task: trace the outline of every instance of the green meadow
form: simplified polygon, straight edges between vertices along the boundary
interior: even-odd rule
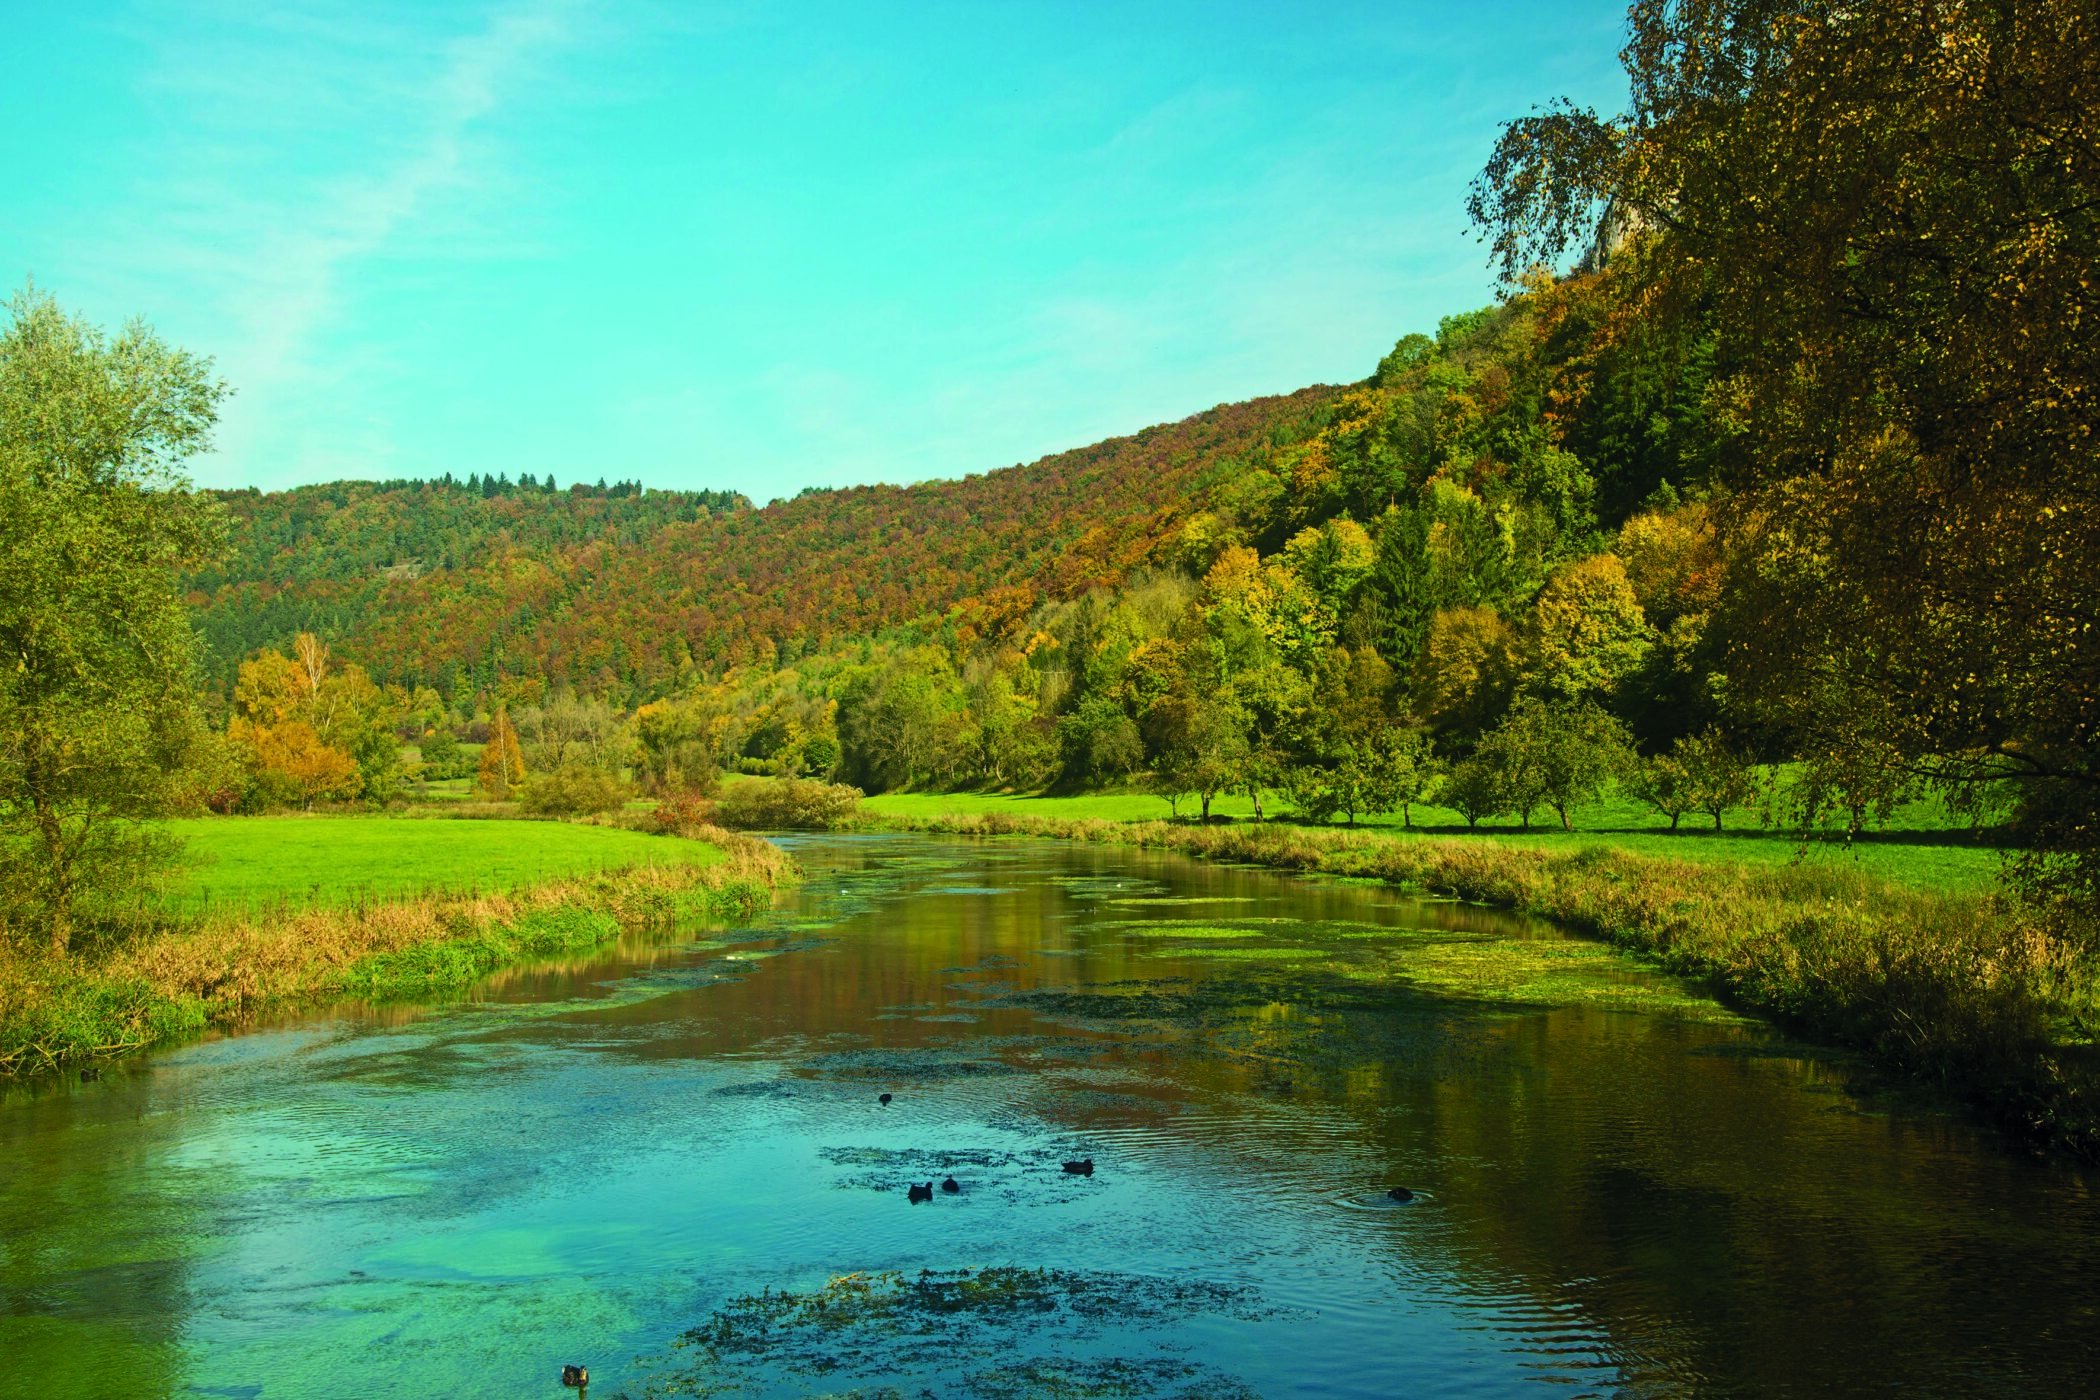
[[[164,828],[185,841],[190,868],[177,902],[185,912],[246,909],[283,901],[309,908],[430,893],[502,892],[540,881],[644,864],[708,865],[722,859],[720,850],[701,842],[616,828],[553,822],[329,815],[203,818],[167,822]]]
[[[1415,834],[1493,842],[1553,852],[1602,846],[1641,855],[1701,863],[1754,865],[1823,865],[1843,868],[1917,889],[1954,893],[1984,891],[1996,882],[2002,863],[2001,850],[1929,798],[1899,807],[1887,827],[1866,829],[1849,845],[1832,834],[1804,843],[1797,831],[1763,828],[1753,810],[1731,814],[1723,830],[1713,831],[1710,818],[1691,813],[1674,832],[1666,819],[1635,802],[1607,798],[1572,810],[1573,831],[1562,831],[1550,810],[1537,813],[1528,832],[1512,818],[1468,827],[1457,812],[1431,805],[1416,805],[1411,814]],[[1166,800],[1143,792],[1108,792],[1061,796],[973,792],[900,792],[868,798],[864,807],[876,814],[913,824],[948,815],[1005,814],[1063,820],[1158,821],[1171,815]],[[1253,819],[1253,805],[1242,796],[1216,798],[1211,812],[1241,822]],[[1406,834],[1398,812],[1364,820],[1360,828],[1394,835]],[[1264,802],[1264,815],[1289,820],[1289,804],[1275,798]],[[1179,805],[1185,818],[1197,809],[1186,799]]]

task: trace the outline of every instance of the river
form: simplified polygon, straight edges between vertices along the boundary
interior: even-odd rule
[[[500,976],[459,1005],[331,1009],[137,1058],[90,1082],[41,1080],[0,1097],[0,1395],[30,1397],[559,1397],[564,1363],[589,1366],[589,1396],[1928,1396],[2089,1396],[2100,1349],[2100,1209],[2091,1172],[2026,1156],[1960,1121],[1851,1090],[1848,1068],[1547,926],[1479,908],[1109,847],[870,836],[791,839],[810,878],[753,927],[633,936],[589,959]]]

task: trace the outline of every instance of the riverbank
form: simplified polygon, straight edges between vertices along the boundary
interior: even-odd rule
[[[1725,1001],[1959,1095],[2022,1140],[2100,1161],[2100,1085],[2091,1071],[2092,986],[2087,965],[1992,894],[1918,891],[1837,864],[1791,866],[1672,861],[1607,845],[1540,850],[1496,842],[1263,824],[1203,825],[1016,816],[1001,812],[924,814],[874,813],[877,824],[938,834],[1034,836],[1171,849],[1201,858],[1356,878],[1528,912],[1655,959],[1674,973],[1704,980]]]
[[[0,1074],[21,1075],[136,1052],[170,1039],[240,1024],[267,1009],[353,998],[404,999],[450,993],[508,964],[594,949],[626,929],[671,923],[680,918],[748,915],[769,904],[774,888],[792,878],[793,864],[777,847],[753,838],[705,826],[666,840],[693,841],[695,857],[555,877],[504,889],[469,889],[293,907],[282,902],[200,914],[179,914],[95,964],[0,953]]]
[[[1928,891],[1989,893],[1997,884],[2003,867],[1999,833],[1974,831],[1967,820],[1930,795],[1901,804],[1886,821],[1844,841],[1841,833],[1825,832],[1807,843],[1797,831],[1765,824],[1754,810],[1730,812],[1723,830],[1714,830],[1709,816],[1690,814],[1677,827],[1637,801],[1613,793],[1579,805],[1572,812],[1575,829],[1563,831],[1549,812],[1525,829],[1514,818],[1492,819],[1473,827],[1454,811],[1429,803],[1415,805],[1406,817],[1397,812],[1367,816],[1351,830],[1398,836],[1429,835],[1463,842],[1492,841],[1550,851],[1571,851],[1602,844],[1638,854],[1699,865],[1842,866],[1896,884]],[[1069,794],[911,791],[885,793],[865,800],[865,810],[916,821],[954,815],[1002,815],[1069,820],[1094,818],[1138,824],[1169,819],[1168,803],[1156,795],[1135,791],[1092,791]],[[1243,823],[1255,818],[1251,802],[1242,794],[1221,794],[1213,803],[1212,814]],[[1289,805],[1273,793],[1263,806],[1271,819],[1289,814]]]

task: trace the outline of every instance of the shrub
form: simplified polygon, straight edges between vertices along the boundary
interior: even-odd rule
[[[811,780],[787,778],[766,780],[752,779],[729,786],[717,803],[717,821],[733,829],[834,829],[848,825],[858,818],[862,791],[854,787]]]
[[[626,798],[626,786],[608,774],[576,764],[568,764],[552,772],[530,776],[515,789],[516,800],[525,811],[542,816],[577,816],[607,811],[620,807]]]
[[[713,824],[718,820],[715,803],[701,791],[689,789],[666,795],[649,815],[647,822],[649,828],[664,834],[681,834],[696,827]]]

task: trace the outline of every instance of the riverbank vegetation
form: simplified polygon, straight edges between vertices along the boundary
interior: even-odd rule
[[[1415,807],[1408,825],[1397,812],[1365,816],[1353,830],[1383,834],[1412,833],[1462,841],[1479,840],[1544,851],[1572,851],[1602,846],[1694,866],[1728,865],[1837,867],[1924,892],[1986,893],[1998,888],[2008,852],[1972,831],[1966,818],[1927,796],[1894,810],[1887,825],[1857,833],[1850,839],[1804,838],[1798,831],[1760,823],[1755,812],[1721,832],[1695,827],[1673,828],[1636,799],[1609,793],[1576,810],[1574,831],[1540,823],[1527,830],[1510,820],[1468,825],[1461,813],[1433,802]],[[910,824],[979,815],[1146,824],[1168,814],[1155,794],[1134,790],[1069,793],[1019,793],[964,790],[889,792],[865,799],[863,809],[881,822]],[[1214,805],[1214,820],[1241,823],[1253,820],[1253,803],[1243,795],[1227,794]],[[1266,815],[1303,830],[1322,826],[1272,802]]]
[[[272,1008],[347,1000],[389,1000],[456,994],[491,971],[533,959],[592,950],[628,929],[672,925],[682,920],[746,916],[764,907],[792,868],[783,854],[765,842],[712,828],[691,828],[683,838],[543,824],[548,837],[606,852],[648,842],[660,859],[589,870],[519,879],[507,887],[473,851],[514,839],[513,823],[315,819],[307,827],[341,830],[344,843],[399,850],[398,839],[375,844],[370,828],[378,824],[426,842],[425,872],[442,888],[413,894],[373,889],[354,861],[305,864],[298,877],[320,876],[310,891],[295,888],[287,875],[246,874],[251,901],[143,912],[100,956],[54,960],[23,949],[0,950],[0,1074],[21,1074],[121,1054],[205,1030],[237,1026]],[[296,854],[300,843],[237,819],[219,848],[236,853],[261,843]]]

